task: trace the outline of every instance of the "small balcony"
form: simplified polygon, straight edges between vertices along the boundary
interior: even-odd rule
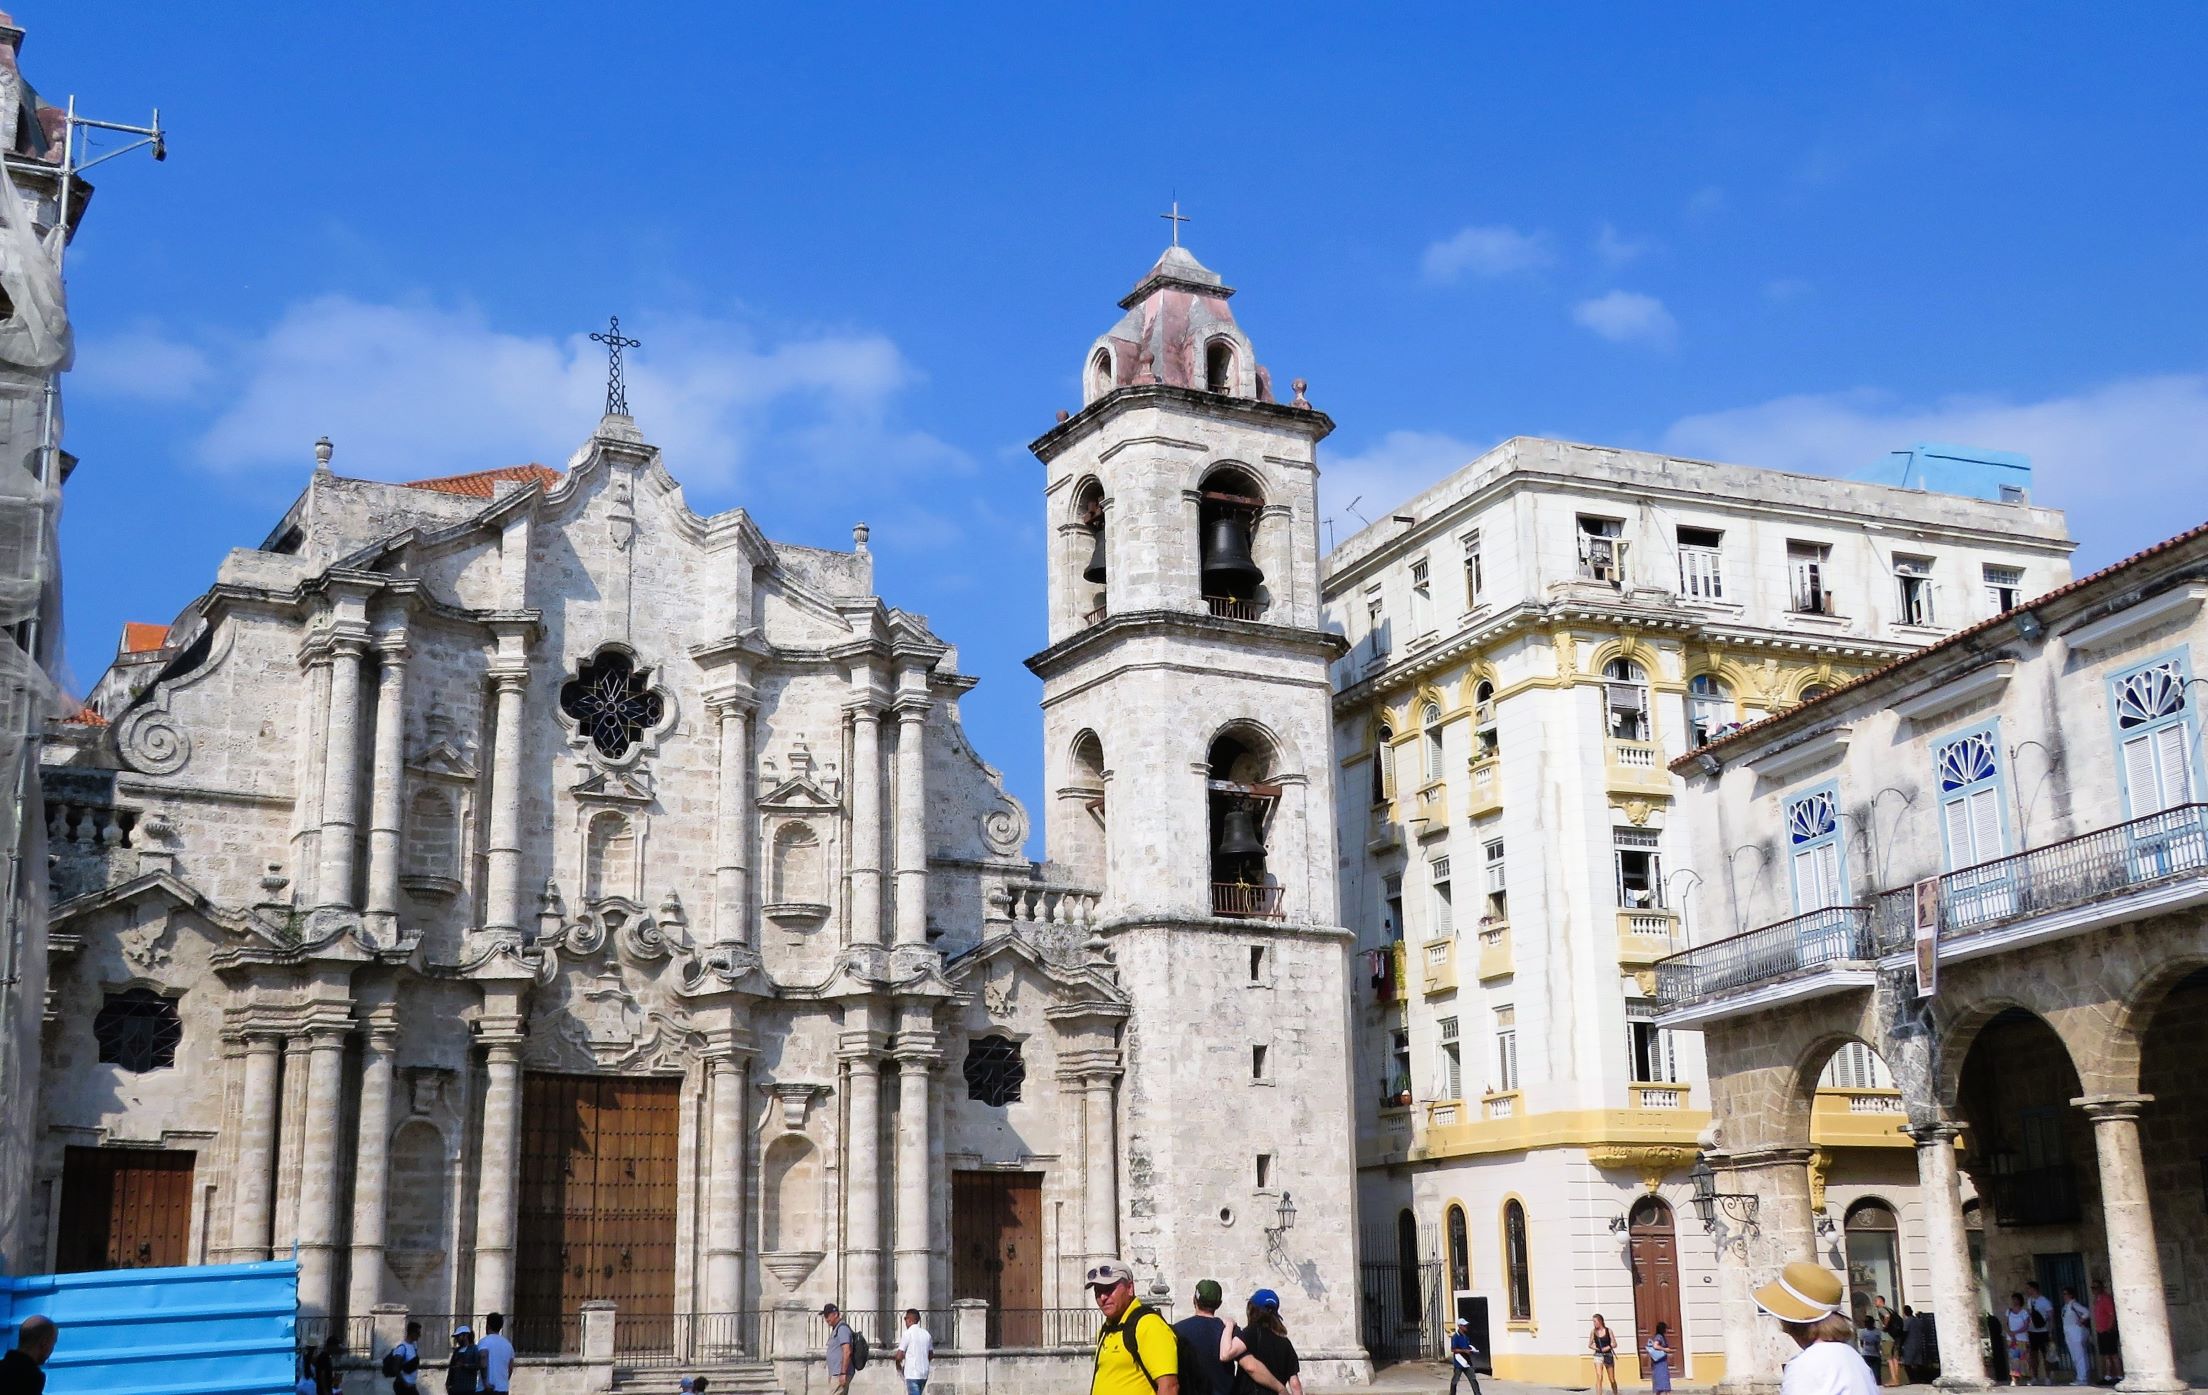
[[[1458,987],[1456,943],[1453,938],[1429,941],[1423,948],[1422,979],[1422,992],[1428,996],[1453,991]]]
[[[1907,1147],[1911,1141],[1900,1130],[1909,1121],[1898,1089],[1861,1086],[1857,1087],[1820,1087],[1813,1098],[1811,1136],[1813,1146],[1868,1146]]]
[[[1674,1111],[1688,1109],[1691,1098],[1691,1085],[1677,1082],[1633,1082],[1628,1085],[1630,1107],[1637,1110]]]
[[[1502,803],[1499,756],[1490,755],[1471,762],[1469,769],[1469,789],[1466,802],[1467,817],[1474,820],[1499,812]]]
[[[1484,1117],[1491,1120],[1516,1118],[1520,1098],[1518,1090],[1510,1090],[1486,1095],[1482,1100]]]
[[[1264,602],[1256,599],[1246,599],[1224,596],[1205,596],[1204,600],[1211,615],[1216,618],[1253,622],[1261,620],[1266,608]]]
[[[2151,915],[2208,903],[2208,804],[2187,804],[1998,860],[1957,870],[1937,878],[1938,952],[1942,960],[1961,960],[2067,936]],[[1900,957],[1911,952],[1917,908],[1915,887],[1887,891],[1878,897],[1877,935],[1882,952]]]
[[[1486,983],[1510,977],[1514,974],[1514,967],[1510,929],[1508,922],[1494,921],[1483,921],[1479,930],[1479,949],[1475,974],[1481,982]]]
[[[1863,906],[1828,907],[1655,960],[1656,1000],[1665,1027],[1689,1026],[1873,984],[1878,952],[1871,909]]]
[[[1644,969],[1678,949],[1676,914],[1667,910],[1649,909],[1623,909],[1617,912],[1619,956],[1620,967]]]
[[[1368,973],[1374,1001],[1385,1004],[1402,1002],[1406,999],[1405,985],[1407,981],[1404,944],[1399,941],[1390,946],[1365,951]]]
[[[1238,883],[1212,883],[1212,914],[1218,918],[1277,920],[1284,918],[1281,908],[1283,887]]]
[[[1419,838],[1441,836],[1447,832],[1448,812],[1448,790],[1445,782],[1436,781],[1417,790],[1412,806],[1413,817],[1426,821],[1416,832]]]
[[[1660,747],[1655,742],[1628,740],[1612,737],[1606,739],[1605,759],[1606,787],[1613,793],[1667,798],[1672,792],[1671,775],[1663,759]]]

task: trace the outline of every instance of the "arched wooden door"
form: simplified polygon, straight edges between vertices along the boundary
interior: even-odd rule
[[[1674,1381],[1682,1377],[1683,1351],[1676,1239],[1673,1212],[1659,1197],[1643,1196],[1630,1212],[1629,1251],[1634,1300],[1635,1354],[1643,1380],[1650,1376],[1650,1364],[1644,1352],[1659,1322],[1668,1323],[1667,1338],[1672,1353],[1670,1367]]]

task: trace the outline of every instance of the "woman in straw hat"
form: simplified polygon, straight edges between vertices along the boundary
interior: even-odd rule
[[[1877,1395],[1879,1388],[1853,1345],[1853,1323],[1844,1311],[1845,1293],[1840,1276],[1812,1262],[1788,1263],[1777,1280],[1753,1292],[1757,1307],[1775,1319],[1802,1351],[1786,1364],[1780,1395]]]

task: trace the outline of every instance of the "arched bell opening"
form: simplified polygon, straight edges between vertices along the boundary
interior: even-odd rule
[[[1255,560],[1254,547],[1259,519],[1265,502],[1261,485],[1250,473],[1235,467],[1223,467],[1205,476],[1199,492],[1199,579],[1201,591],[1212,614],[1225,619],[1259,620],[1265,610],[1261,590],[1265,575]]]
[[[1072,589],[1079,599],[1078,608],[1085,623],[1096,623],[1106,612],[1109,571],[1104,500],[1101,484],[1093,478],[1082,482],[1075,491],[1072,508],[1073,530],[1069,538],[1068,557],[1079,567]]]
[[[1085,378],[1084,403],[1093,402],[1111,390],[1115,385],[1115,368],[1112,354],[1110,349],[1101,345],[1092,353]]]
[[[1082,729],[1074,739],[1061,795],[1066,804],[1065,859],[1075,865],[1093,884],[1101,885],[1108,868],[1108,817],[1105,780],[1105,757],[1101,741],[1094,729]]]
[[[1235,351],[1232,342],[1223,338],[1215,338],[1207,343],[1205,353],[1205,381],[1207,390],[1214,393],[1229,394],[1235,390]]]
[[[1208,789],[1212,899],[1213,914],[1225,917],[1273,919],[1279,916],[1280,888],[1268,878],[1266,841],[1280,787],[1272,781],[1274,757],[1270,743],[1254,732],[1233,728],[1213,741],[1208,757]]]

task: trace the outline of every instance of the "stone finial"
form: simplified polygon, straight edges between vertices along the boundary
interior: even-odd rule
[[[1065,409],[1061,408],[1056,411],[1056,422],[1063,423],[1070,419],[1070,413]]]
[[[868,551],[871,532],[870,526],[866,522],[862,521],[853,525],[852,534],[856,551],[863,553]]]
[[[316,461],[316,472],[321,473],[330,473],[334,448],[330,438],[325,435],[318,438],[314,445],[314,454]]]
[[[1306,394],[1308,383],[1306,379],[1300,377],[1293,380],[1291,384],[1294,395],[1291,405],[1296,407],[1309,408],[1310,404],[1307,399]]]

